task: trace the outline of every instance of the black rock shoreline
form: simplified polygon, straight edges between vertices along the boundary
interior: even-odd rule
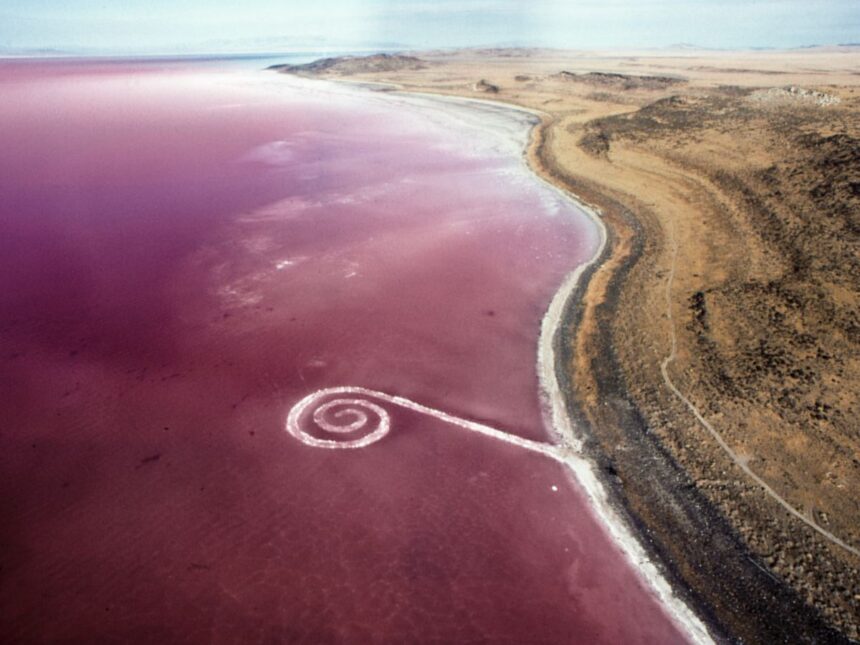
[[[570,372],[575,338],[580,331],[585,306],[583,296],[588,291],[593,275],[612,254],[617,235],[608,221],[608,239],[602,255],[582,276],[568,299],[556,339],[556,372],[570,417],[583,436],[586,455],[594,465],[620,517],[627,521],[654,562],[659,566],[676,593],[689,604],[710,629],[712,637],[719,642],[768,643],[851,643],[843,634],[828,625],[818,611],[804,602],[794,589],[768,572],[719,510],[702,495],[681,465],[666,450],[629,394],[613,343],[611,322],[619,305],[619,294],[626,277],[645,252],[644,231],[634,214],[610,197],[559,168],[550,157],[546,147],[546,123],[535,130],[534,152],[546,176],[572,194],[586,197],[605,211],[611,209],[633,233],[633,251],[611,277],[605,300],[596,307],[597,346],[589,361],[597,386],[597,399],[606,403],[604,413],[613,430],[589,422]],[[626,449],[610,453],[606,448],[622,440]]]

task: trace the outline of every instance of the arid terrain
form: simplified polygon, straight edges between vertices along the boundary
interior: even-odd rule
[[[685,588],[721,633],[750,642],[821,642],[860,637],[860,245],[860,47],[732,53],[681,49],[617,54],[531,50],[475,50],[421,53],[415,58],[375,57],[364,67],[354,59],[296,71],[323,77],[384,83],[379,90],[403,89],[500,101],[535,110],[543,117],[528,155],[535,170],[599,209],[611,235],[605,256],[569,310],[564,369],[570,380],[570,408],[622,504],[680,588]]]

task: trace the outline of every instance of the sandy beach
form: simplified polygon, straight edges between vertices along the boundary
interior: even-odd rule
[[[556,372],[569,414],[618,505],[666,574],[724,633],[753,642],[835,640],[858,637],[860,515],[857,422],[857,288],[856,277],[857,149],[860,72],[854,47],[783,51],[739,52],[668,50],[657,52],[563,52],[548,50],[472,50],[420,54],[421,67],[363,70],[358,66],[301,71],[326,78],[388,84],[405,90],[471,97],[517,105],[542,116],[527,157],[535,171],[598,209],[609,234],[601,261],[584,270],[579,295],[566,301]]]

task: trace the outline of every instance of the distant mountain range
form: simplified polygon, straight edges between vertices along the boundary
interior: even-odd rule
[[[300,40],[287,37],[268,37],[266,38],[216,39],[186,44],[158,47],[99,48],[75,46],[65,46],[30,48],[12,47],[0,45],[0,56],[31,56],[35,57],[68,56],[188,55],[203,54],[223,54],[227,55],[260,53],[287,54],[309,52],[319,53],[323,55],[336,55],[348,52],[366,52],[397,51],[411,49],[409,45],[403,43],[378,41],[358,42],[334,42],[324,38],[304,38]]]
[[[274,55],[311,54],[320,58],[348,54],[390,52],[430,51],[434,48],[416,46],[394,41],[360,42],[334,42],[322,37],[305,38],[301,40],[285,37],[268,37],[266,38],[218,39],[195,43],[156,48],[98,48],[74,46],[64,46],[29,48],[12,47],[0,45],[0,57],[123,56],[137,56],[174,55],[183,56],[206,55],[224,56],[270,54]],[[645,48],[629,47],[624,49],[689,52],[728,51],[735,49],[709,47],[688,43],[677,43],[663,47],[649,47]],[[860,43],[850,42],[830,45],[811,44],[792,48],[762,47],[736,48],[748,51],[772,51],[796,49],[813,49],[817,48],[831,50],[860,48]],[[560,49],[548,47],[537,47],[516,43],[506,43],[479,47],[447,47],[440,51],[452,51],[457,49],[488,50],[504,49],[514,51]],[[595,50],[615,49],[604,47]]]

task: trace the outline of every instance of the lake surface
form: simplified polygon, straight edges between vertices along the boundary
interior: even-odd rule
[[[390,433],[368,446],[334,451],[299,440],[285,430],[289,412],[303,398],[325,388],[348,386],[375,390],[522,438],[549,444],[535,366],[541,317],[567,274],[596,252],[599,231],[584,214],[528,172],[521,158],[530,117],[488,107],[461,106],[232,69],[219,72],[211,63],[0,62],[0,490],[0,636],[4,641],[353,642],[670,643],[682,635],[606,534],[564,466],[545,456],[474,432],[417,408],[376,400],[390,418]],[[310,409],[296,420],[310,436],[327,442],[367,437],[360,412],[333,405],[314,425]]]

